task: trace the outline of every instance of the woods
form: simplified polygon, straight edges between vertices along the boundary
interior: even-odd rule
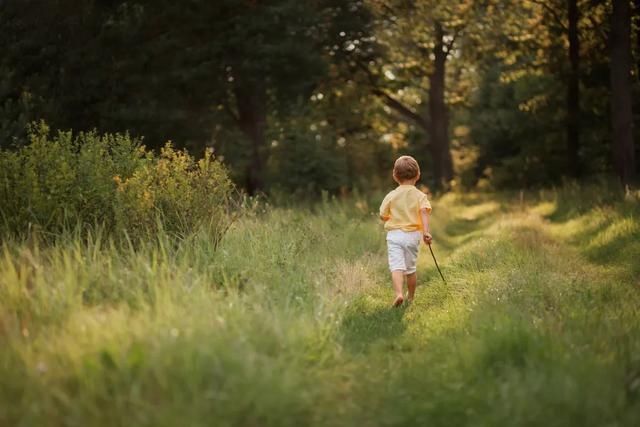
[[[464,0],[448,3],[391,0],[298,2],[293,0],[192,2],[180,6],[170,2],[59,0],[55,2],[5,0],[0,6],[2,60],[0,143],[5,149],[26,143],[26,124],[43,119],[54,129],[130,133],[156,149],[169,140],[198,154],[209,146],[229,165],[234,181],[250,193],[294,189],[309,186],[334,193],[387,182],[379,153],[409,152],[428,165],[424,182],[435,190],[486,182],[494,188],[548,185],[567,179],[615,176],[625,185],[635,182],[637,150],[638,96],[638,3],[585,0],[554,1]],[[293,167],[282,152],[282,145],[299,147],[303,152],[324,156],[309,174]]]

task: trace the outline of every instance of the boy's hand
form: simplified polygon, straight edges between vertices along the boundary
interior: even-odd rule
[[[430,245],[432,244],[433,238],[431,234],[427,232],[424,232],[423,235],[423,240],[425,244]]]

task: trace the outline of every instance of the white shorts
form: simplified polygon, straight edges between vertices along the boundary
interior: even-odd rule
[[[400,230],[392,230],[387,233],[388,260],[390,271],[403,271],[405,275],[411,274],[416,272],[416,265],[419,248],[422,237],[422,233],[419,231],[408,232]]]

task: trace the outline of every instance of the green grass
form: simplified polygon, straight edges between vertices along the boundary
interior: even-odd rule
[[[508,195],[448,195],[434,202],[434,248],[448,282],[442,283],[425,249],[419,260],[419,289],[414,305],[393,310],[383,235],[371,212],[377,206],[360,201],[326,202],[309,209],[269,208],[237,222],[215,252],[212,240],[197,234],[177,243],[163,236],[136,249],[102,240],[98,232],[86,239],[64,236],[45,246],[36,241],[4,242],[0,252],[0,426],[132,426],[443,425],[530,425],[561,426],[640,425],[640,210],[637,199],[597,195],[590,189],[570,188],[528,196],[523,202]]]

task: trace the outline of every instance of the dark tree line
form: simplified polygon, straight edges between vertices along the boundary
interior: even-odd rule
[[[397,152],[411,152],[424,163],[426,183],[441,189],[487,181],[496,186],[546,185],[567,177],[584,178],[614,172],[624,185],[634,182],[637,171],[637,116],[640,78],[640,2],[614,0],[461,0],[453,2],[390,0],[269,0],[171,1],[69,0],[5,0],[0,3],[0,51],[0,147],[24,143],[25,127],[29,121],[43,119],[58,129],[124,131],[144,136],[147,146],[160,147],[167,139],[197,152],[209,146],[229,165],[234,179],[252,193],[272,189],[342,191],[349,188],[387,185],[389,159]]]

